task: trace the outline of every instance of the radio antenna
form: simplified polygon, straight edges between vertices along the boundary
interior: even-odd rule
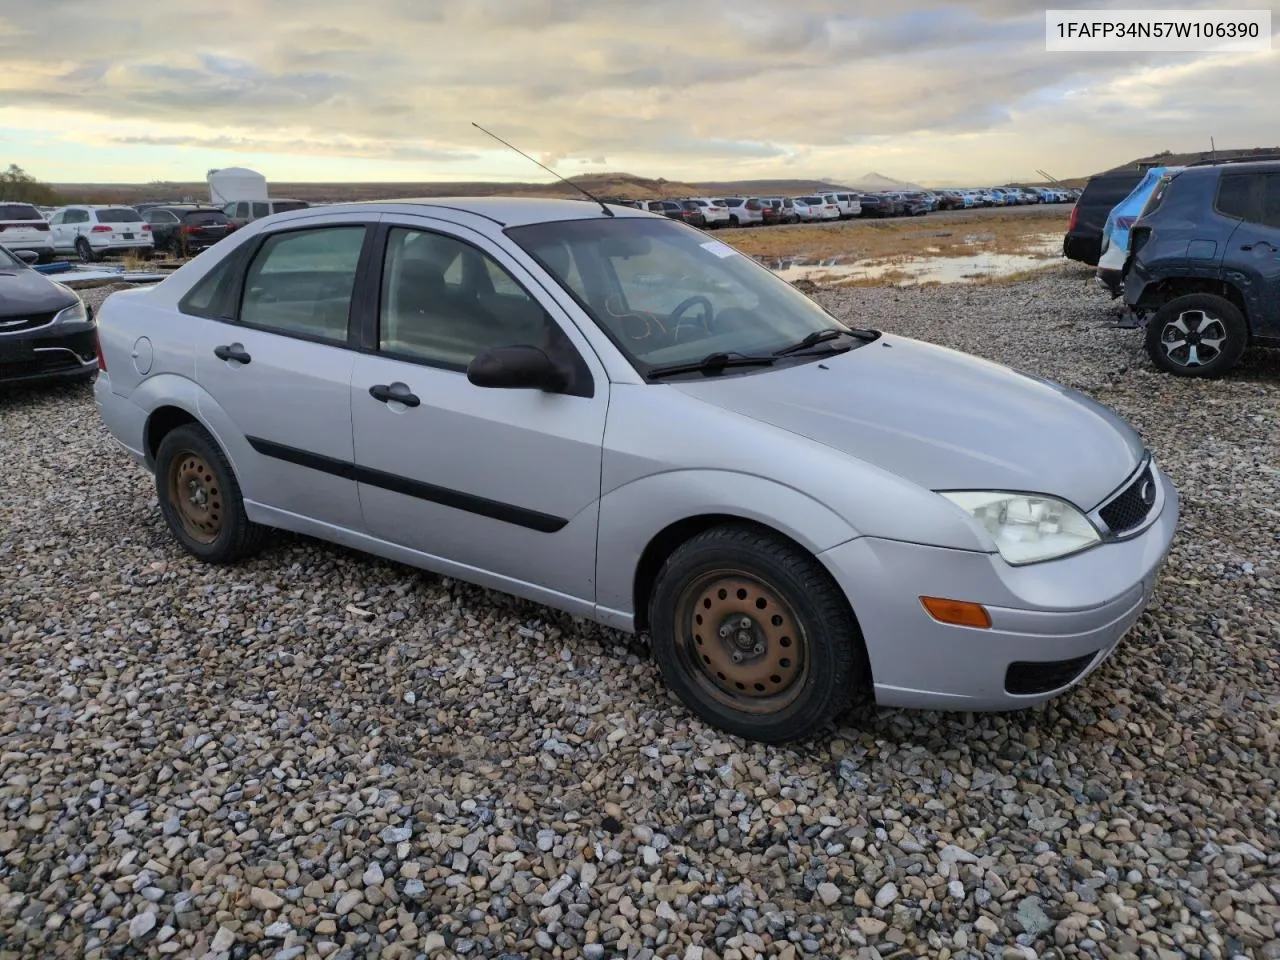
[[[575,189],[600,206],[605,215],[612,217],[616,216],[603,202],[580,185],[566,178],[494,134],[473,121],[472,125],[490,137],[524,157]]]

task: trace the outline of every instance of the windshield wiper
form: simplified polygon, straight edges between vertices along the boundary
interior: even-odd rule
[[[765,366],[772,365],[776,358],[772,356],[756,356],[719,352],[708,355],[701,360],[656,367],[650,370],[646,375],[650,380],[688,372],[696,372],[717,373],[728,367],[753,366]]]
[[[825,328],[810,333],[799,341],[789,346],[774,352],[774,356],[785,356],[796,353],[827,341],[846,335],[868,342],[876,338],[877,334],[873,331],[848,328]]]

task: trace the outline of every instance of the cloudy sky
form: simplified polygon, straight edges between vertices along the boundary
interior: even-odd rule
[[[1253,146],[1280,143],[1280,53],[1046,53],[1044,4],[1010,0],[957,3],[844,0],[423,0],[169,0],[146,4],[97,0],[0,0],[0,167],[13,162],[52,182],[198,180],[212,167],[247,165],[275,180],[540,180],[548,176],[487,140],[469,124],[476,120],[566,174],[611,170],[685,180],[791,177],[853,178],[870,171],[933,184],[977,184],[1035,177],[1037,167],[1060,177],[1083,175],[1158,150]],[[1139,7],[1139,0],[1093,0],[1054,7]],[[1274,4],[1232,0],[1232,8],[1271,9]],[[1223,7],[1194,0],[1177,7]]]

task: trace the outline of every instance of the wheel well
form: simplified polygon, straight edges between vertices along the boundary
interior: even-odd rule
[[[1155,284],[1143,291],[1139,307],[1153,311],[1157,310],[1165,303],[1177,297],[1197,293],[1211,294],[1225,298],[1239,310],[1248,321],[1248,311],[1242,294],[1236,286],[1226,281],[1208,278],[1194,278],[1174,277]]]
[[[172,406],[162,406],[152,412],[147,421],[144,437],[145,447],[148,463],[153,464],[159,446],[165,435],[177,427],[187,423],[197,422],[196,418],[183,409]]]

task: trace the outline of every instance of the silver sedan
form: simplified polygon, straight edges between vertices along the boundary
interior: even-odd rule
[[[101,310],[97,406],[112,435],[154,475],[159,505],[178,543],[207,563],[233,563],[259,550],[271,528],[292,530],[517,595],[627,631],[648,631],[657,665],[680,700],[710,723],[747,738],[776,742],[812,735],[857,696],[889,705],[966,710],[1011,709],[1038,703],[1080,682],[1109,656],[1148,603],[1178,520],[1178,496],[1135,431],[1110,410],[1069,389],[956,351],[842,322],[750,258],[686,225],[630,208],[567,200],[472,198],[336,205],[273,215],[240,229],[154,287],[115,293]]]

